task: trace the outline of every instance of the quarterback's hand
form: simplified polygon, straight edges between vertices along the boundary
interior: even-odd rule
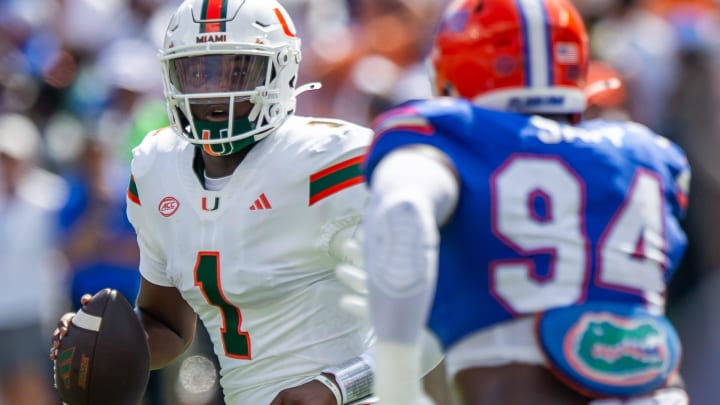
[[[53,332],[52,339],[52,345],[50,349],[50,359],[53,361],[57,360],[58,350],[63,337],[67,335],[71,322],[75,315],[75,312],[69,312],[62,315],[58,322],[57,327]],[[86,294],[81,297],[81,304],[86,305],[92,299],[92,295]]]
[[[334,395],[329,388],[318,381],[313,380],[304,384],[298,386],[285,389],[279,392],[277,396],[273,400],[269,405],[338,405]]]

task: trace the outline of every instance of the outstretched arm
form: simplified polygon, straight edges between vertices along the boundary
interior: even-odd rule
[[[402,404],[411,403],[421,396],[420,337],[427,320],[434,291],[437,271],[439,236],[439,228],[451,216],[458,199],[459,185],[452,166],[439,150],[425,146],[415,146],[394,152],[384,158],[373,173],[370,202],[364,225],[364,260],[368,275],[369,305],[371,320],[377,336],[375,392],[383,402]]]

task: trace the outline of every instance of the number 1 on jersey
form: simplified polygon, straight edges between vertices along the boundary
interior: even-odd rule
[[[219,252],[199,252],[194,271],[195,284],[199,287],[207,302],[220,310],[223,320],[223,326],[220,331],[226,356],[238,359],[251,359],[250,344],[250,337],[248,332],[241,331],[242,318],[241,309],[230,303],[223,292],[220,276],[220,267]]]

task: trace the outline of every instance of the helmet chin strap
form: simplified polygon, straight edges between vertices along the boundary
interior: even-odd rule
[[[251,122],[255,122],[259,115],[261,111],[263,104],[258,102],[254,102],[251,110],[249,114],[248,115],[248,120]]]
[[[255,122],[261,112],[263,105],[260,101],[261,98],[267,95],[265,88],[257,88],[255,94],[251,97],[250,102],[254,105],[248,115],[249,122]],[[305,92],[320,89],[323,85],[319,82],[310,82],[312,83],[307,83],[301,86],[295,90],[295,97]]]
[[[302,85],[295,90],[295,95],[296,97],[305,92],[320,89],[323,85],[319,82],[311,82],[303,85]]]
[[[266,87],[262,86],[257,88],[256,89],[254,94],[250,97],[250,102],[253,106],[248,116],[248,120],[251,122],[255,122],[259,115],[265,103],[262,103],[262,99],[267,96],[267,91]]]

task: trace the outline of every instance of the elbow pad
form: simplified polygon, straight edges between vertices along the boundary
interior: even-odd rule
[[[371,195],[364,222],[365,244],[364,257],[369,276],[377,285],[388,293],[407,295],[412,293],[413,289],[434,280],[437,263],[439,236],[439,226],[451,216],[458,199],[459,185],[452,170],[439,160],[414,150],[401,149],[386,156],[375,169],[371,186]]]
[[[458,185],[451,170],[431,158],[407,150],[394,152],[384,158],[374,170],[370,198],[363,224],[364,242],[363,256],[368,275],[369,311],[378,339],[406,344],[416,344],[425,325],[436,283],[439,241],[439,224],[450,215],[458,196]]]
[[[419,290],[427,286],[431,274],[434,274],[437,263],[437,253],[439,234],[432,209],[429,205],[423,203],[418,197],[399,192],[371,199],[365,226],[365,262],[369,279],[389,297],[401,297],[417,294]]]

